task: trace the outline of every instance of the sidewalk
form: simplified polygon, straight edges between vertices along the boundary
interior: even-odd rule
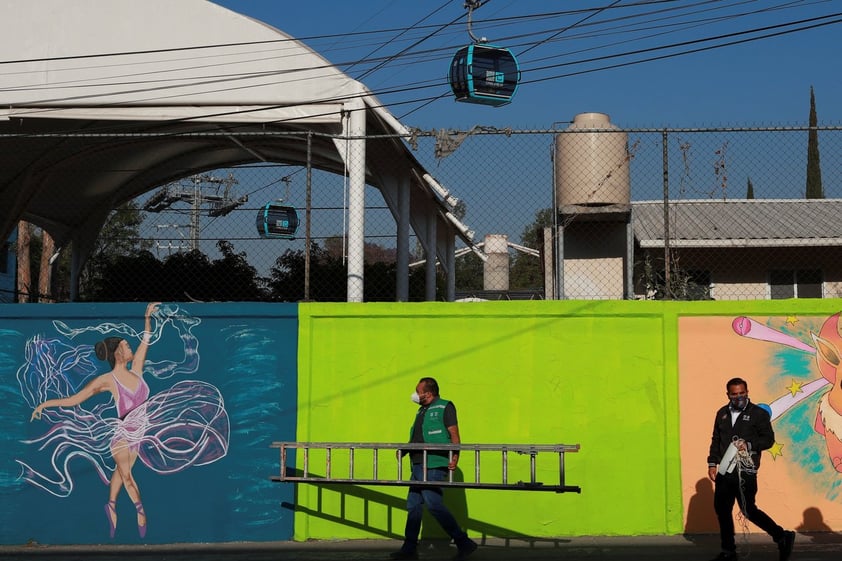
[[[316,561],[387,561],[389,553],[397,549],[400,543],[392,540],[353,540],[337,541],[195,544],[179,544],[136,546],[103,545],[65,546],[52,545],[0,546],[0,559],[24,561]],[[489,539],[481,542],[478,551],[471,557],[471,561],[642,561],[651,559],[665,561],[706,561],[718,554],[718,537],[713,535],[695,536],[586,537],[526,540],[518,539]],[[798,534],[792,561],[824,561],[837,560],[842,549],[842,534]],[[740,559],[755,561],[777,561],[777,548],[765,534],[751,534],[747,539],[739,538]],[[453,546],[442,542],[426,545],[420,552],[420,560],[441,561],[448,560],[457,552]]]

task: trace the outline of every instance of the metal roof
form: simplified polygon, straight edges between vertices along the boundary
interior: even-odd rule
[[[671,201],[668,206],[670,247],[793,247],[842,245],[842,199],[763,199],[711,200],[693,200]],[[632,203],[632,220],[635,238],[642,248],[664,247],[664,201],[641,201]]]

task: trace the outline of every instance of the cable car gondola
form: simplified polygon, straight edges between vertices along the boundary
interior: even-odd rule
[[[462,47],[454,56],[450,66],[449,79],[451,87],[457,101],[495,106],[500,106],[510,103],[516,91],[521,76],[517,61],[509,49],[482,43],[478,43]]]
[[[256,221],[257,230],[261,238],[274,238],[293,239],[299,224],[299,220],[295,207],[283,205],[277,202],[270,202],[258,210]]]

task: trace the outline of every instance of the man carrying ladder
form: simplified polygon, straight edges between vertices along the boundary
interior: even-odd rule
[[[453,561],[463,561],[478,548],[477,544],[469,538],[444,504],[441,486],[410,486],[407,501],[407,517],[404,542],[401,548],[389,555],[392,559],[399,560],[418,559],[417,545],[420,532],[424,505],[441,526],[454,541],[459,551]],[[420,405],[410,435],[410,443],[427,443],[460,444],[460,439],[455,404],[440,397],[438,384],[434,378],[424,377],[418,383],[411,399]],[[455,470],[459,459],[459,451],[444,452],[412,450],[410,454],[412,481],[446,481],[449,477],[449,472]]]

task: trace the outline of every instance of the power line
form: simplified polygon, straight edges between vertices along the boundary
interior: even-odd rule
[[[445,24],[412,45],[387,58],[377,65],[357,77],[358,81],[362,79],[401,55],[413,46],[417,45],[436,34],[436,33],[451,24]],[[450,0],[446,0],[440,7],[429,13],[413,25],[401,32],[396,36],[372,51],[363,57],[365,60],[382,48],[393,42],[407,32],[409,32],[422,22],[440,11],[450,3]]]
[[[570,36],[565,40],[593,39],[621,33],[626,34],[633,32],[644,32],[667,28],[670,30],[657,33],[652,33],[643,36],[637,35],[630,39],[603,44],[593,47],[565,51],[565,55],[577,54],[602,49],[645,39],[650,39],[669,34],[686,31],[691,28],[730,21],[749,16],[754,16],[781,9],[796,3],[800,3],[803,0],[798,0],[782,5],[763,8],[751,11],[692,20],[666,23],[660,23],[666,20],[676,19],[676,15],[646,20],[640,24],[625,23],[624,25],[606,28]],[[709,7],[696,11],[690,12],[691,15],[719,10],[722,7]],[[556,54],[530,59],[530,62],[558,58]],[[667,13],[671,10],[660,10],[655,12],[650,12],[649,15]],[[709,4],[720,0],[708,0],[700,4]],[[755,0],[744,0],[738,4],[750,3]],[[616,20],[606,20],[601,23],[607,23]],[[629,29],[632,25],[636,26]]]
[[[813,29],[842,22],[842,11],[834,14],[771,26],[764,27],[706,38],[681,42],[655,47],[571,62],[543,66],[532,70],[542,70],[617,58],[682,47],[691,45],[778,29],[786,27],[808,23],[813,24],[791,29],[786,29],[754,37],[750,37],[700,48],[687,50],[675,53],[633,61],[628,64],[636,64],[719,48],[750,42]],[[567,74],[529,81],[525,83],[532,83],[557,78],[571,76]],[[599,68],[592,71],[614,68],[627,65],[625,64]],[[818,21],[836,17],[829,21]]]
[[[187,95],[178,92],[178,88],[204,88],[203,93],[218,93],[251,87],[246,81],[258,78],[279,76],[278,85],[296,81],[288,79],[294,74],[309,71],[327,70],[336,66],[325,64],[291,69],[283,72],[270,71],[247,73],[207,75],[187,79],[177,78],[166,80],[157,80],[114,82],[94,84],[79,84],[78,81],[65,83],[66,87],[91,88],[108,86],[117,87],[124,85],[138,86],[104,94],[82,95],[44,100],[33,102],[43,104],[86,100],[87,102],[94,101],[101,95],[133,95],[145,93],[150,94],[143,99],[135,100],[149,103],[166,99],[173,99]],[[825,16],[788,22],[774,26],[761,27],[730,34],[724,34],[687,41],[628,51],[607,55],[524,69],[524,74],[531,74],[545,70],[562,67],[589,64],[614,58],[629,57],[647,53],[684,47],[693,44],[719,40],[730,37],[767,31],[775,27],[782,28],[795,25],[800,25],[806,22],[837,17],[840,14],[830,14]],[[577,72],[546,76],[524,81],[524,83],[532,83],[566,77],[582,73],[604,70],[686,54],[723,47],[805,30],[832,24],[839,21],[830,21],[820,25],[811,25],[739,41],[733,41],[700,49],[694,49],[664,56],[651,57],[616,65],[604,66],[597,69],[590,69]],[[396,85],[372,91],[373,95],[397,95],[444,85],[444,79],[431,79]],[[408,48],[395,55],[373,59],[371,61],[379,61],[380,67],[389,62],[426,56],[428,60],[437,60],[438,54],[449,48],[445,47],[409,52]],[[343,97],[327,97],[311,102],[341,102],[357,96],[345,96]],[[421,98],[425,106],[448,95],[446,92],[440,95]],[[753,12],[756,13],[764,10],[779,9],[803,3],[791,2]],[[241,112],[202,114],[203,119]],[[526,43],[531,45],[545,44],[556,37],[548,37],[536,43]],[[389,107],[411,103],[402,101],[401,103],[383,103],[382,106]],[[22,88],[9,88],[5,91],[26,91]],[[690,4],[696,6],[711,3],[709,1]],[[744,13],[727,17],[732,18],[744,16]],[[403,115],[403,117],[421,108],[419,107]],[[632,16],[627,16],[619,21],[630,20]],[[71,57],[58,57],[58,60],[65,60]],[[568,26],[564,31],[572,29],[576,26]],[[144,51],[147,52],[163,52],[164,50]],[[310,76],[301,79],[318,79]],[[549,57],[543,57],[535,60],[544,60]],[[172,72],[177,72],[179,68],[173,68]],[[583,24],[584,19],[580,19],[579,24]],[[607,10],[607,6],[598,10]],[[42,111],[51,111],[48,107]],[[120,130],[113,127],[108,130]],[[239,80],[243,85],[236,85]],[[605,47],[594,47],[590,50]],[[617,6],[616,1],[611,6]],[[243,43],[228,43],[228,45]],[[228,86],[213,88],[222,85]],[[118,108],[121,104],[115,104]]]
[[[247,42],[236,42],[158,49],[140,50],[53,57],[34,58],[5,61],[0,61],[0,65],[4,65],[39,62],[51,62],[77,60],[84,60],[93,58],[116,57],[165,53],[168,54],[189,51],[247,46],[268,45],[282,43],[303,43],[307,38],[296,38]],[[322,68],[345,67],[349,68],[367,62],[374,62],[380,65],[400,57],[396,55],[391,55],[387,57],[372,58],[368,56],[359,59],[298,69],[294,71],[315,70]],[[429,52],[438,52],[455,48],[454,46],[449,46],[426,51],[417,51],[413,53],[407,53],[405,49],[399,54],[401,58],[405,55],[417,56]],[[203,66],[182,66],[168,70],[168,72],[181,72],[203,68]],[[463,15],[448,23],[432,26],[436,32],[451,26],[465,15]],[[262,58],[251,59],[247,62],[258,62],[262,60],[274,59],[278,58],[277,51],[268,51],[272,54]],[[64,68],[51,68],[51,72],[58,73],[67,70],[75,71],[87,67]],[[542,16],[573,13],[569,11],[538,14]],[[219,54],[209,54],[200,58],[217,58]],[[436,33],[430,33],[414,44],[419,43]],[[31,88],[8,88],[18,91],[25,91]],[[401,34],[414,28],[400,28]],[[135,74],[124,74],[123,76],[143,75],[148,73],[137,73]],[[120,68],[125,68],[125,63],[113,65]],[[143,64],[147,64],[155,61],[143,60]],[[342,35],[327,35],[326,37],[338,37]],[[107,68],[107,66],[98,66],[93,68]],[[381,31],[359,33],[381,33]],[[534,35],[541,32],[536,32],[525,36]],[[515,18],[499,18],[502,20]],[[204,65],[210,67],[219,65]],[[295,49],[295,55],[299,49]]]
[[[613,7],[620,3],[621,0],[616,0],[611,4],[604,8],[594,11],[571,25],[564,28],[544,39],[534,44],[520,53],[521,55],[541,45],[573,28],[577,27],[586,21],[600,14],[605,10]]]

